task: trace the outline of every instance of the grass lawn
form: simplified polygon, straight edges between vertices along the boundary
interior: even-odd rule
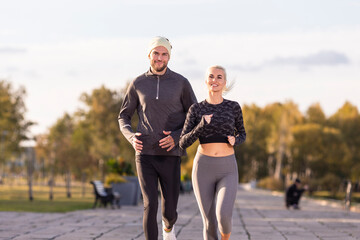
[[[336,196],[332,196],[330,192],[326,191],[317,191],[313,193],[312,197],[319,199],[328,199],[339,200],[344,201],[345,197],[345,193],[337,193]],[[351,198],[353,203],[360,203],[360,192],[353,192],[352,194],[352,198]]]
[[[334,196],[328,191],[314,191],[311,196],[307,190],[304,194],[306,196],[315,199],[330,200],[334,200],[345,201],[345,193],[343,192],[339,192]],[[351,197],[351,201],[352,205],[360,205],[360,192],[353,192]],[[286,193],[283,191],[275,191],[284,194]]]
[[[82,190],[80,186],[73,186],[71,190],[72,198],[66,198],[66,190],[64,186],[55,186],[53,189],[53,201],[49,200],[49,187],[45,186],[33,186],[33,201],[29,201],[28,188],[26,185],[15,185],[11,186],[7,185],[0,185],[0,211],[16,211],[23,212],[21,211],[32,212],[66,212],[91,208],[94,201],[93,191],[91,185],[87,186],[85,196],[82,196]]]

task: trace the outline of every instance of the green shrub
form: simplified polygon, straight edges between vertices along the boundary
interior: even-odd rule
[[[342,182],[340,178],[334,174],[330,173],[327,173],[324,177],[319,180],[320,185],[323,190],[326,190],[331,192],[332,196],[336,196],[337,191],[338,192]]]
[[[284,184],[282,180],[279,180],[272,177],[267,177],[258,181],[257,186],[260,188],[271,190],[280,190],[280,191],[284,190]]]
[[[187,173],[183,174],[181,176],[181,181],[190,181],[191,180],[191,176]]]
[[[130,162],[127,161],[126,162],[124,158],[120,157],[116,158],[118,159],[113,158],[109,159],[108,160],[106,163],[108,170],[111,173],[117,173],[121,175],[127,176],[131,176],[135,175]]]
[[[124,183],[128,181],[123,177],[118,174],[114,173],[111,173],[107,175],[105,179],[105,185],[109,186],[114,183]]]

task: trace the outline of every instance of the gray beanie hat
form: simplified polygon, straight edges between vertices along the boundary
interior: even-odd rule
[[[148,48],[148,54],[152,53],[151,52],[155,47],[162,46],[166,48],[170,57],[171,53],[171,51],[172,47],[168,39],[164,37],[158,36],[154,38],[150,41]]]

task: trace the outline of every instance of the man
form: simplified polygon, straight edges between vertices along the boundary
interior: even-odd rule
[[[130,83],[121,108],[118,119],[121,131],[135,149],[136,155],[135,159],[137,171],[144,201],[144,207],[143,224],[146,240],[158,240],[157,220],[158,198],[158,184],[160,185],[162,210],[163,239],[170,240],[176,240],[174,226],[177,219],[177,208],[180,186],[180,158],[184,152],[179,148],[178,143],[187,112],[190,106],[197,101],[194,93],[188,80],[179,74],[172,71],[167,67],[171,54],[172,47],[168,39],[161,37],[156,37],[149,43],[148,56],[150,63],[150,69]],[[136,134],[131,127],[131,119],[136,109],[139,119]]]
[[[289,210],[289,207],[293,207],[294,209],[299,210],[300,209],[299,205],[299,201],[303,192],[308,189],[306,184],[303,189],[302,187],[301,189],[301,183],[300,179],[297,178],[291,186],[287,189],[286,194],[286,206]]]

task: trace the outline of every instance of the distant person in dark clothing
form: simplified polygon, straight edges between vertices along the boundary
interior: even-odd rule
[[[292,207],[295,209],[300,209],[299,205],[299,201],[304,191],[306,191],[308,188],[306,184],[303,189],[302,187],[301,189],[301,183],[300,179],[296,179],[292,185],[287,189],[286,193],[286,197],[285,202],[286,200],[286,206],[289,210],[290,207]]]

